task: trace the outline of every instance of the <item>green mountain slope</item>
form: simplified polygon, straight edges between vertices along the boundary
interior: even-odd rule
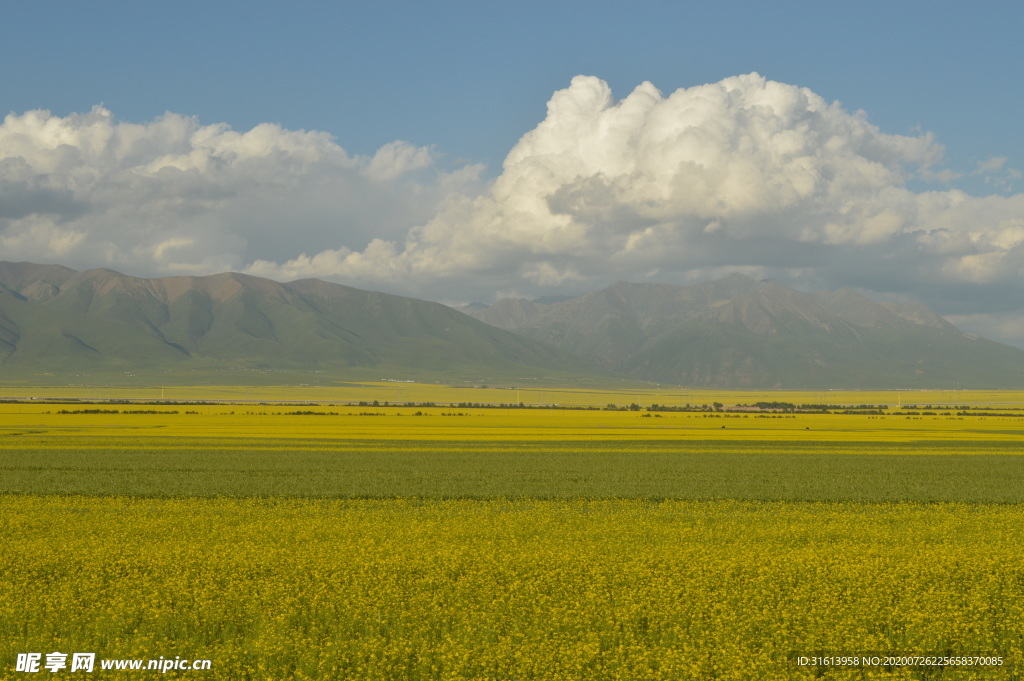
[[[205,368],[342,369],[346,367],[415,368],[442,373],[475,367],[534,374],[553,371],[591,373],[594,366],[554,347],[479,322],[444,305],[311,280],[283,284],[234,272],[204,277],[134,278],[108,270],[72,271],[63,267],[0,262],[0,367],[7,370],[69,371],[82,369]]]

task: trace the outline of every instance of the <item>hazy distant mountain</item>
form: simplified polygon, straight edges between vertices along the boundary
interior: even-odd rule
[[[1024,351],[963,333],[922,305],[876,303],[850,290],[804,294],[773,281],[758,282],[739,275],[691,286],[621,283],[570,300],[501,300],[490,306],[467,306],[464,314],[439,304],[352,288],[311,279],[283,284],[234,272],[203,277],[135,278],[104,269],[77,272],[64,267],[0,262],[0,371],[59,371],[162,368],[216,368],[341,369],[348,367],[383,367],[441,373],[475,369],[531,375],[559,372],[591,373],[596,367],[662,383],[739,388],[1024,387]]]
[[[202,277],[137,278],[102,269],[79,272],[62,267],[0,262],[0,367],[60,371],[83,369],[177,367],[283,368],[404,367],[442,371],[476,366],[536,373],[552,369],[587,372],[594,367],[556,348],[493,327],[439,304],[352,288],[312,279],[283,284],[234,272]]]
[[[524,300],[500,300],[486,308],[465,309],[482,321],[552,344],[615,371],[649,380],[693,385],[738,388],[1024,387],[1024,351],[963,333],[921,304],[876,303],[849,289],[825,293],[802,293],[774,281],[759,282],[739,274],[724,279],[690,286],[620,283],[570,300],[548,304]]]

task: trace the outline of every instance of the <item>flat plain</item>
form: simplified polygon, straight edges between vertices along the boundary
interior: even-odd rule
[[[381,385],[323,400],[304,399],[299,387],[218,404],[171,401],[116,402],[125,395],[78,401],[65,394],[0,406],[0,676],[25,677],[13,671],[17,652],[92,651],[105,658],[205,658],[213,661],[211,672],[176,672],[183,677],[255,679],[484,679],[1013,678],[1024,648],[1024,456],[1024,398],[1011,393],[857,394],[687,394],[592,391],[557,404],[575,409],[541,409],[548,399],[480,400],[423,385]],[[651,411],[647,408],[760,402],[888,406],[878,414],[713,411]],[[798,665],[797,657],[872,656],[968,657],[972,665]],[[977,659],[997,657],[1003,664],[978,667]]]

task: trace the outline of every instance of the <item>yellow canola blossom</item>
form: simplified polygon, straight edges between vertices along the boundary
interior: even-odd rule
[[[262,679],[552,679],[702,679],[921,678],[920,672],[905,668],[824,669],[798,666],[799,655],[929,654],[999,656],[1006,661],[999,668],[930,670],[927,679],[1011,678],[1011,664],[1021,662],[1024,621],[1024,508],[1011,505],[595,501],[427,500],[146,499],[24,495],[0,498],[0,678],[19,678],[13,663],[18,652],[93,651],[101,658],[200,658],[213,660],[211,673],[190,672],[189,678]]]
[[[956,409],[935,410],[927,415],[890,412],[885,415],[666,412],[506,408],[310,406],[254,405],[206,405],[0,404],[0,448],[123,448],[177,446],[176,439],[201,438],[207,448],[218,440],[257,439],[329,440],[333,443],[376,440],[493,442],[502,447],[513,441],[576,441],[695,442],[699,441],[829,443],[901,442],[917,448],[924,444],[957,440],[963,442],[1019,442],[1024,436],[1024,407],[1000,416],[956,416]]]

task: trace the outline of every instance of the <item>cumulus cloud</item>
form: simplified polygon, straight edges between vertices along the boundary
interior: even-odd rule
[[[449,192],[466,189],[478,180],[480,167],[467,166],[448,173],[438,169],[432,150],[398,140],[384,146],[372,157],[351,156],[326,133],[287,130],[273,124],[262,124],[244,133],[223,125],[202,125],[193,118],[171,113],[147,124],[120,122],[101,106],[87,113],[60,117],[42,110],[7,116],[0,127],[0,258],[64,263],[77,267],[108,266],[139,274],[204,273],[240,268],[260,258],[284,260],[306,249],[316,252],[342,243],[362,249],[374,238],[396,238],[433,215],[437,203]]]
[[[974,197],[957,190],[914,192],[906,186],[911,178],[947,182],[961,175],[940,168],[944,150],[929,133],[907,136],[886,134],[870,123],[865,112],[851,112],[809,90],[749,74],[664,95],[647,82],[618,102],[600,78],[580,76],[549,100],[546,118],[509,152],[501,174],[482,195],[449,195],[434,218],[399,239],[377,239],[364,250],[336,249],[279,263],[255,263],[253,271],[288,276],[330,273],[377,286],[402,282],[454,299],[511,289],[536,293],[579,292],[615,279],[683,281],[739,270],[818,287],[849,286],[918,298],[946,312],[994,309],[993,295],[1020,282],[1024,255],[1024,195]],[[981,162],[971,175],[1004,172],[1004,158]]]
[[[1006,190],[1021,175],[999,157],[960,173],[941,166],[944,150],[931,134],[895,135],[883,132],[861,111],[850,111],[804,88],[772,81],[753,73],[664,94],[647,82],[619,101],[599,78],[580,76],[550,98],[545,118],[514,145],[496,179],[483,186],[478,165],[441,172],[432,149],[394,141],[368,157],[350,156],[325,133],[287,130],[267,123],[244,133],[173,114],[144,125],[116,122],[105,109],[59,119],[43,111],[8,117],[0,128],[0,247],[5,257],[117,266],[141,272],[206,272],[234,268],[282,280],[314,276],[360,286],[449,301],[488,300],[501,290],[530,295],[583,292],[617,279],[682,283],[738,271],[812,288],[851,287],[924,301],[940,312],[1001,332],[1003,339],[1023,343],[1011,319],[1024,314],[1013,293],[1024,283],[1024,196]],[[949,186],[956,179],[981,176],[1004,193],[976,197]],[[912,191],[909,181],[939,183],[936,191]]]

